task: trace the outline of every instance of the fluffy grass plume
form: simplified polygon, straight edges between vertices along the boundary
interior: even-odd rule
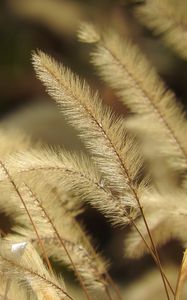
[[[139,258],[147,253],[151,255],[158,269],[166,300],[180,300],[186,278],[186,250],[181,264],[177,282],[175,286],[166,273],[159,255],[158,248],[172,239],[178,239],[186,249],[187,239],[186,217],[187,213],[186,196],[187,153],[186,130],[187,124],[184,112],[173,91],[169,90],[137,45],[125,37],[121,37],[115,30],[100,30],[90,23],[83,23],[78,34],[79,40],[90,44],[92,64],[96,67],[100,76],[114,91],[131,113],[126,118],[119,116],[103,103],[98,93],[92,92],[88,84],[61,63],[56,62],[53,58],[41,51],[33,52],[32,61],[38,78],[42,81],[47,91],[57,104],[69,123],[78,130],[81,139],[88,150],[88,154],[72,153],[61,149],[53,150],[39,144],[35,145],[21,133],[10,132],[2,129],[0,133],[0,212],[9,222],[6,230],[1,227],[0,260],[0,296],[2,300],[23,299],[56,300],[69,299],[73,300],[92,299],[123,300],[122,293],[109,275],[110,263],[95,247],[91,238],[79,220],[88,203],[105,216],[108,222],[122,230],[126,226],[131,227],[125,238],[125,256],[129,258]],[[134,7],[136,12],[145,25],[162,35],[164,41],[183,57],[187,58],[186,45],[186,25],[183,9],[186,5],[181,1],[180,7],[175,0],[167,1],[151,0]],[[74,295],[65,285],[68,268],[78,282],[82,294],[80,299],[78,292]],[[54,262],[58,263],[63,279],[56,275]],[[153,296],[148,288],[149,298]]]
[[[186,60],[187,58],[187,27],[186,12],[187,6],[186,1],[168,0],[152,0],[144,3],[143,5],[136,9],[136,15],[145,26],[149,28],[153,31],[155,35],[159,35],[167,45],[173,49],[179,55]]]

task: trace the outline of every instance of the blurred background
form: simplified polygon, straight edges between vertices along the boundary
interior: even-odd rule
[[[84,149],[75,131],[67,125],[53,101],[49,98],[40,82],[36,79],[31,62],[31,54],[33,50],[40,49],[56,58],[68,66],[82,77],[86,79],[94,90],[98,89],[103,101],[114,108],[116,113],[123,114],[125,110],[109,87],[108,87],[98,79],[96,72],[89,62],[89,56],[90,46],[84,45],[78,42],[76,35],[81,21],[91,21],[101,26],[114,28],[123,36],[130,36],[140,47],[166,82],[175,92],[179,100],[186,108],[187,90],[187,62],[183,61],[178,57],[159,40],[159,36],[154,35],[137,21],[133,13],[134,5],[141,5],[141,1],[134,1],[114,0],[0,0],[0,7],[0,119],[2,127],[17,128],[25,131],[35,140],[40,140],[51,145],[59,145],[68,149],[79,151]],[[122,285],[130,284],[134,280],[138,279],[151,269],[153,269],[154,264],[149,256],[137,261],[130,261],[125,259],[123,253],[123,241],[128,228],[124,230],[113,229],[99,213],[88,207],[82,218],[88,230],[93,236],[99,249],[101,249],[105,256],[112,260],[111,273],[117,281],[120,281]],[[181,260],[182,250],[177,241],[173,241],[160,250],[162,258],[170,264],[176,264]],[[131,299],[137,299],[133,295]]]

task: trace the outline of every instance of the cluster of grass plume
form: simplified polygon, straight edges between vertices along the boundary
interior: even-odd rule
[[[133,228],[125,240],[125,255],[136,259],[148,252],[152,257],[160,273],[166,299],[180,299],[182,289],[187,273],[185,251],[176,287],[171,284],[161,262],[158,251],[158,246],[162,245],[172,238],[179,239],[185,247],[187,241],[186,226],[187,147],[186,134],[187,122],[182,108],[174,93],[168,88],[135,44],[128,39],[120,37],[114,30],[100,30],[91,24],[83,23],[78,34],[80,41],[92,44],[91,62],[96,68],[100,76],[116,93],[120,101],[133,113],[126,117],[118,116],[108,107],[104,105],[98,94],[91,91],[88,84],[62,64],[41,51],[33,53],[32,60],[38,78],[42,81],[48,92],[57,104],[69,123],[79,131],[80,137],[91,155],[68,153],[61,149],[57,151],[39,145],[33,146],[26,136],[17,134],[16,144],[12,137],[12,133],[0,132],[1,141],[0,154],[0,189],[1,193],[0,208],[12,221],[11,231],[7,234],[2,231],[0,250],[1,294],[2,299],[13,299],[15,295],[20,299],[35,299],[50,300],[67,299],[76,300],[64,283],[64,279],[56,275],[50,259],[51,257],[73,270],[83,293],[81,297],[90,300],[101,297],[111,300],[124,298],[109,274],[109,262],[94,247],[90,238],[84,229],[77,221],[77,217],[84,209],[84,203],[88,203],[99,211],[114,225],[122,228],[128,225]],[[184,17],[182,6],[178,8],[175,1],[148,1],[134,10],[145,25],[163,35],[163,40],[175,50],[184,60],[187,56],[186,40],[187,32],[187,23]]]

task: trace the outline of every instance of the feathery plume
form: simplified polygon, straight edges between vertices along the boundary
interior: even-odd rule
[[[170,47],[185,60],[187,59],[187,31],[186,10],[187,8],[186,1],[168,0],[149,0],[135,10],[137,16],[144,25],[153,30],[155,34],[162,38],[166,43]]]
[[[115,224],[123,226],[131,220],[137,213],[137,203],[134,203],[132,196],[128,194],[120,197],[116,198],[107,187],[103,178],[98,172],[95,167],[90,161],[89,159],[84,156],[80,157],[61,151],[58,155],[51,151],[31,151],[18,154],[10,158],[10,160],[6,162],[7,167],[11,169],[11,174],[19,174],[23,176],[25,181],[33,179],[33,180],[37,186],[38,179],[45,173],[45,181],[49,181],[52,186],[61,186],[64,191],[73,193],[73,197],[79,201],[87,201],[97,208]],[[3,175],[0,179],[1,182],[7,178]]]
[[[142,213],[148,233],[149,229],[144,217],[140,199],[144,185],[138,185],[134,182],[135,178],[130,176],[127,162],[130,161],[129,156],[134,158],[134,155],[137,160],[133,159],[133,165],[135,171],[139,170],[139,166],[142,165],[139,157],[135,151],[128,152],[126,146],[129,142],[123,143],[125,126],[124,122],[120,122],[111,117],[111,111],[105,112],[97,98],[93,97],[90,103],[91,96],[89,89],[85,84],[81,86],[79,79],[65,69],[64,67],[57,64],[43,53],[39,52],[33,56],[33,63],[38,76],[44,83],[50,95],[62,106],[65,113],[69,118],[71,123],[79,129],[84,134],[83,138],[94,156],[93,157],[107,180],[110,184],[110,189],[117,191],[120,195],[123,191],[123,196],[131,203],[129,211],[132,212],[132,208],[136,205]],[[116,223],[120,223],[125,219],[132,222],[133,218],[129,214],[123,207],[124,198],[119,195],[117,202],[115,197],[109,197],[110,202],[101,201],[98,197],[93,199],[92,204],[103,212],[112,219]],[[155,253],[157,257],[157,262],[160,264],[158,255],[150,234],[150,239]],[[123,159],[126,155],[126,160]],[[165,282],[163,277],[164,285]]]
[[[22,132],[18,130],[13,130],[1,129],[0,132],[1,147],[0,148],[0,155],[1,159],[6,159],[6,157],[18,151],[27,150],[31,147],[31,141],[29,137],[25,134]]]
[[[7,287],[7,282],[11,282],[10,283],[8,287],[6,300],[13,300],[17,299],[22,300],[28,299],[30,300],[34,300],[36,299],[35,295],[30,293],[19,284],[17,282],[13,281],[9,281],[5,278],[1,278],[0,281],[0,299],[5,299],[5,294]]]
[[[82,236],[80,236],[80,232],[76,225],[74,220],[63,211],[59,202],[54,201],[58,199],[51,198],[50,190],[45,188],[39,196],[46,200],[42,201],[32,192],[35,199],[39,204],[44,214],[46,219],[50,224],[53,230],[54,238],[50,239],[49,235],[46,241],[51,241],[54,243],[47,246],[47,250],[50,255],[54,256],[67,264],[70,268],[74,270],[75,274],[81,283],[82,282],[88,287],[92,288],[101,289],[105,288],[106,282],[103,275],[106,273],[106,265],[102,259],[98,257],[93,260],[93,256],[87,250],[82,242]],[[66,211],[65,207],[64,211]]]
[[[80,25],[80,29],[78,31],[77,35],[79,40],[86,43],[95,43],[99,41],[100,40],[100,36],[95,27],[92,23],[87,23],[82,22]],[[86,27],[86,30],[83,29]]]
[[[177,103],[175,96],[171,91],[167,89],[154,70],[146,59],[136,46],[126,39],[122,39],[117,33],[114,32],[102,33],[100,41],[96,44],[96,49],[92,55],[92,62],[98,69],[101,76],[119,95],[123,103],[129,107],[136,115],[129,120],[128,128],[133,128],[137,132],[141,133],[141,137],[145,135],[150,138],[152,144],[155,148],[157,152],[157,156],[162,155],[166,156],[172,166],[181,171],[187,170],[187,147],[185,135],[187,124],[182,109]],[[84,26],[84,31],[88,30]]]
[[[45,251],[49,256],[53,256],[57,259],[64,262],[73,269],[76,268],[84,282],[90,288],[98,289],[105,288],[106,282],[104,276],[107,272],[106,262],[95,252],[93,257],[93,249],[87,248],[84,241],[83,232],[74,219],[81,210],[81,203],[79,198],[84,197],[83,189],[87,189],[86,193],[94,197],[97,193],[93,195],[94,190],[99,183],[93,175],[93,169],[88,167],[89,163],[85,158],[81,160],[62,152],[59,156],[52,152],[37,152],[32,152],[24,153],[24,161],[22,161],[22,156],[17,154],[10,164],[11,172],[18,171],[17,177],[20,181],[24,180],[29,186],[32,202],[37,204],[35,205],[40,208],[35,214],[38,219],[41,216],[45,220],[49,230],[44,233],[39,226],[40,238],[37,243],[41,240],[44,241]],[[62,198],[61,191],[63,188],[75,195],[69,203],[64,199],[59,199],[59,193]],[[46,174],[44,182],[37,180],[45,170]],[[91,177],[90,180],[93,185],[92,189],[89,193],[89,176]],[[79,190],[80,197],[76,197],[76,190]],[[18,233],[25,235],[25,230]],[[36,242],[36,238],[29,237]],[[21,156],[21,161],[17,158]]]
[[[23,243],[12,244],[7,241],[1,241],[0,252],[0,272],[8,278],[10,278],[19,282],[23,281],[28,288],[32,288],[33,292],[41,299],[53,299],[57,300],[61,299],[73,299],[66,293],[65,288],[63,283],[57,280],[57,278],[49,274],[47,270],[44,266],[39,256],[31,244],[25,242]]]
[[[129,222],[135,224],[133,221],[137,214],[137,209],[132,210],[132,206],[130,202],[128,207],[126,199],[120,198],[116,198],[101,182],[101,178],[93,166],[91,167],[85,159],[81,161],[75,157],[71,157],[70,155],[64,157],[63,151],[61,154],[61,161],[53,154],[54,158],[52,160],[50,153],[46,153],[47,157],[50,157],[54,164],[49,166],[49,159],[46,159],[45,152],[41,153],[41,157],[39,157],[39,152],[35,152],[36,160],[34,154],[35,153],[24,153],[24,165],[22,159],[14,158],[10,164],[13,165],[14,160],[14,168],[24,175],[24,179],[25,181],[28,173],[30,178],[30,172],[34,172],[34,180],[38,182],[37,175],[39,171],[41,179],[41,171],[46,169],[47,173],[46,179],[53,167],[55,170],[55,174],[52,174],[50,182],[54,181],[55,183],[60,182],[61,186],[64,186],[64,189],[71,191],[75,197],[89,201],[92,205],[98,209],[115,224],[122,226]],[[157,261],[158,258],[153,257]],[[59,173],[61,180],[59,180]],[[46,161],[46,167],[44,164]],[[150,253],[154,256],[154,253]]]
[[[137,173],[141,165],[141,161],[136,151],[132,149],[133,140],[127,138],[124,120],[113,115],[110,110],[102,105],[101,101],[97,95],[92,95],[89,88],[85,82],[81,83],[78,77],[77,77],[64,67],[62,65],[58,65],[55,61],[40,51],[38,54],[34,54],[33,59],[34,66],[37,74],[47,88],[48,92],[58,103],[71,124],[80,130],[81,136],[87,146],[93,155],[93,158],[105,177],[110,186],[110,188],[119,191],[117,192],[124,191],[129,184],[127,172]],[[125,161],[127,154],[128,152],[128,157]]]

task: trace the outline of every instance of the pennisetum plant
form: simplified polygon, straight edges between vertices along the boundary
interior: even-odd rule
[[[133,113],[125,118],[118,116],[108,107],[103,104],[98,94],[92,92],[86,82],[73,73],[69,69],[41,51],[33,52],[32,59],[37,76],[43,83],[51,97],[54,99],[69,123],[77,129],[90,155],[69,153],[61,149],[57,151],[38,145],[34,147],[28,139],[18,133],[16,144],[11,137],[12,133],[1,131],[0,164],[0,186],[1,196],[0,209],[11,217],[12,225],[11,232],[7,234],[3,232],[0,245],[1,299],[8,299],[38,299],[47,300],[68,299],[75,300],[84,298],[89,300],[106,298],[110,300],[123,299],[122,293],[109,275],[109,263],[101,254],[96,251],[88,234],[78,222],[77,217],[84,209],[85,202],[96,208],[115,226],[123,227],[130,223],[132,229],[125,241],[125,255],[133,258],[142,256],[145,252],[149,252],[158,268],[165,292],[165,299],[179,300],[187,273],[186,251],[182,262],[176,287],[171,284],[161,262],[158,251],[158,245],[162,245],[172,238],[180,239],[184,246],[187,240],[187,228],[186,217],[187,213],[186,194],[187,149],[186,132],[187,124],[184,113],[173,92],[169,90],[136,45],[128,39],[120,37],[118,33],[112,30],[101,30],[90,24],[82,23],[78,35],[80,41],[92,44],[91,62],[96,68],[102,79],[114,90],[121,101]],[[135,12],[141,22],[158,33],[162,33],[164,41],[186,60],[187,56],[187,24],[181,7],[176,6],[176,1],[151,0],[136,8]],[[67,289],[63,278],[57,276],[51,262],[51,257],[73,270],[84,295],[72,295],[71,288]]]

